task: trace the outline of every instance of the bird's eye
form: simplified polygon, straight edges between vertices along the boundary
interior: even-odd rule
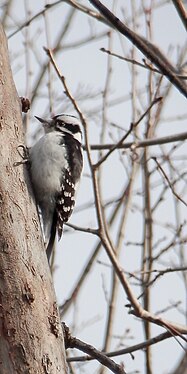
[[[60,121],[61,120],[57,120],[56,125],[62,127],[64,127],[64,122]]]

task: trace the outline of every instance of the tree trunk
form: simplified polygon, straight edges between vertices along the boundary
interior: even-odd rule
[[[63,335],[52,282],[41,235],[40,227],[30,185],[27,167],[23,165],[15,167],[14,162],[19,161],[20,157],[17,151],[18,145],[23,144],[22,123],[20,103],[13,80],[8,58],[7,44],[3,29],[0,24],[0,154],[0,374],[25,373],[32,374],[49,373],[67,373]]]

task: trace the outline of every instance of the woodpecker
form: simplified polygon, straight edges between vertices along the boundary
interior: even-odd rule
[[[42,216],[43,230],[47,256],[49,262],[57,231],[58,239],[60,240],[63,230],[63,226],[69,219],[72,213],[75,203],[75,193],[81,176],[83,165],[82,140],[82,133],[79,120],[74,115],[60,114],[48,120],[35,116],[42,124],[45,133],[31,148],[29,153],[31,177],[36,201]]]

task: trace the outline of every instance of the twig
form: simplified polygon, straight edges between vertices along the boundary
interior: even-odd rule
[[[108,153],[103,156],[94,166],[94,168],[98,168],[114,151],[115,150],[121,146],[124,141],[131,133],[134,128],[138,126],[138,125],[142,120],[149,112],[154,105],[162,100],[162,97],[160,97],[155,99],[154,99],[147,109],[140,117],[135,123],[131,123],[130,127],[126,134],[114,145],[113,146],[108,152]]]
[[[172,0],[175,7],[181,19],[186,30],[187,32],[187,12],[185,8],[185,6],[181,0]]]
[[[78,10],[94,18],[98,21],[102,22],[108,25],[110,23],[99,13],[94,12],[93,9],[91,9],[79,3],[74,0],[64,0],[64,2],[65,2],[73,7]]]
[[[54,43],[54,49],[56,54],[60,52],[61,46],[62,43],[63,45],[63,41],[66,36],[68,31],[71,26],[73,17],[74,17],[75,13],[75,9],[70,9],[70,10],[67,15],[65,23],[62,28]],[[48,67],[48,61],[42,65],[39,73],[37,76],[33,86],[31,99],[32,105],[33,107],[34,101],[35,101],[37,97],[37,93],[40,86],[43,78]]]
[[[167,330],[167,332],[160,334],[159,335],[155,337],[138,344],[116,351],[112,352],[107,352],[109,353],[104,352],[106,356],[111,357],[113,357],[128,354],[141,350],[145,349],[149,346],[153,345],[160,342],[172,337],[172,336]],[[78,356],[74,357],[70,357],[66,360],[69,362],[75,362],[73,361],[82,362],[90,360],[93,360],[93,358],[89,356]]]
[[[99,242],[96,246],[83,269],[82,273],[79,278],[70,296],[60,307],[60,311],[61,317],[64,316],[70,306],[78,295],[78,293],[83,283],[86,279],[93,264],[98,254],[101,247],[101,243],[99,240]],[[111,227],[115,221],[116,218],[120,208],[126,199],[127,192],[129,188],[129,181],[126,187],[125,185],[125,187],[119,199],[118,200],[117,204],[109,218],[107,224],[108,227]]]
[[[75,348],[82,351],[98,361],[109,369],[114,373],[119,374],[125,374],[125,372],[122,366],[117,364],[112,360],[108,358],[105,354],[95,348],[91,345],[84,342],[71,335],[68,327],[63,323],[63,326],[65,334],[65,345],[66,349],[69,348]]]
[[[72,103],[75,109],[79,115],[81,120],[82,124],[84,127],[84,129],[86,125],[86,121],[78,105],[68,89],[65,79],[65,78],[61,73],[55,62],[52,51],[50,49],[43,47],[44,50],[49,57],[51,62],[55,69],[57,74],[61,81],[65,89],[65,93]]]
[[[33,16],[30,18],[14,31],[8,36],[8,40],[9,39],[15,35],[24,28],[30,25],[30,23],[33,23],[31,22],[45,13],[47,9],[49,9],[59,4],[60,2],[61,4],[61,0],[59,0],[54,3],[52,4],[47,4],[41,11],[37,13]]]
[[[168,79],[186,98],[187,96],[187,87],[181,80],[177,75],[177,71],[170,63],[160,50],[154,45],[143,37],[137,34],[130,29],[124,24],[107,8],[98,0],[89,0],[91,4],[97,8],[101,13],[111,24],[114,27],[122,34],[128,38],[153,64],[157,66],[157,67]]]
[[[158,167],[158,168],[161,172],[166,180],[174,196],[179,200],[186,206],[187,206],[187,203],[177,194],[172,185],[170,181],[165,172],[157,160],[156,157],[152,157],[152,158],[156,163]]]
[[[54,3],[50,4],[46,4],[46,6],[40,11],[30,18],[14,31],[8,36],[8,40],[19,32],[24,28],[30,25],[32,22],[33,21],[45,13],[46,11],[47,10],[53,7],[62,3],[62,1],[63,0],[59,0]],[[85,13],[90,16],[97,19],[97,20],[102,22],[106,24],[108,24],[108,22],[103,16],[98,13],[95,12],[91,9],[80,4],[73,0],[64,0],[63,2],[65,2],[72,6],[74,8]]]
[[[144,147],[153,146],[164,144],[171,143],[178,141],[186,140],[187,138],[187,132],[183,132],[185,133],[175,134],[177,135],[171,135],[164,137],[159,138],[147,139],[140,141],[132,142],[128,142],[121,144],[120,144],[115,148],[120,149],[136,148],[140,148]],[[102,144],[104,145],[97,144],[93,144],[95,145],[90,145],[91,150],[98,150],[102,149],[109,150],[113,148],[114,146],[114,144]],[[84,147],[83,147],[84,149],[86,148]]]
[[[72,224],[68,223],[66,223],[66,227],[67,226],[77,231],[88,233],[90,233],[97,236],[99,235],[99,233],[97,229],[85,228]]]
[[[124,57],[104,48],[99,49],[103,52],[115,57],[116,57],[121,60],[123,60],[127,62],[129,62],[134,65],[136,65],[148,70],[155,72],[159,74],[163,74],[161,71],[155,68],[151,65],[144,59],[142,59],[143,63],[140,62],[130,58]],[[175,74],[180,78],[186,80],[187,78],[187,76],[185,76],[181,74]]]

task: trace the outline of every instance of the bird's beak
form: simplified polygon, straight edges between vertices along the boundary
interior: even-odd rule
[[[43,119],[37,116],[34,117],[39,121],[44,124],[45,122],[46,124],[46,120]]]
[[[43,119],[37,116],[35,116],[36,119],[41,122],[43,127],[45,131],[45,132],[49,132],[53,124],[53,120],[52,119],[48,120]]]

